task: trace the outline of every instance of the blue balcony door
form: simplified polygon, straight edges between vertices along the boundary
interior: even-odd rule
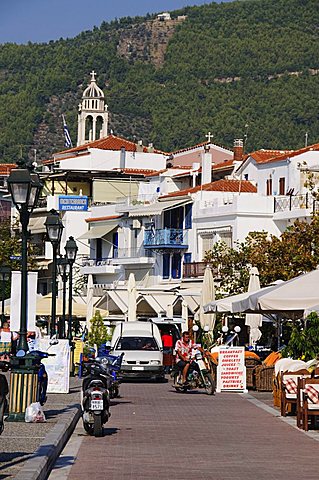
[[[172,255],[172,261],[171,276],[173,279],[177,279],[181,278],[181,255],[177,253]]]

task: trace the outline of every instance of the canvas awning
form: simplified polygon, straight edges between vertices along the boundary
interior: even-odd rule
[[[164,211],[184,205],[192,202],[191,199],[178,200],[174,199],[176,200],[172,200],[160,202],[156,202],[152,204],[148,205],[144,205],[137,208],[129,212],[129,217],[152,216],[161,215]]]
[[[126,290],[114,291],[116,290],[107,290],[102,298],[97,302],[96,307],[97,308],[101,307],[108,310],[111,314],[118,313],[126,314],[128,310],[128,294]]]
[[[118,227],[118,224],[114,222],[110,222],[107,224],[96,226],[91,227],[87,232],[79,237],[78,238],[79,240],[88,239],[98,239],[103,237],[114,230]]]
[[[28,228],[28,230],[30,230],[32,234],[38,234],[45,233],[46,231],[45,222],[47,217],[45,216],[41,216],[43,217],[31,217],[29,221]]]

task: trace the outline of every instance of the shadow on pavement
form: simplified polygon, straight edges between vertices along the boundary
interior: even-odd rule
[[[22,462],[24,462],[33,455],[28,452],[7,452],[5,453],[1,453],[0,458],[0,462],[4,462],[4,465],[0,466],[0,471],[2,470],[6,470],[9,468]],[[2,478],[8,478],[5,476],[0,476],[0,480]]]
[[[80,404],[76,403],[74,404],[73,404],[65,406],[65,408],[61,409],[55,409],[45,410],[45,415],[46,419],[51,419],[62,414],[70,411],[70,410],[75,408],[79,406],[79,405]]]

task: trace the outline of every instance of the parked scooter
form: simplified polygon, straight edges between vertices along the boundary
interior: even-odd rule
[[[45,366],[42,362],[42,360],[51,356],[56,356],[47,352],[50,348],[50,347],[59,343],[58,339],[52,338],[50,342],[46,352],[38,350],[32,350],[26,353],[22,350],[17,352],[17,356],[26,356],[32,359],[32,364],[38,367],[38,385],[37,400],[42,406],[46,403],[47,399],[48,376],[46,371]]]
[[[1,435],[4,429],[4,419],[5,411],[6,413],[8,407],[7,396],[9,392],[9,389],[7,380],[5,375],[1,374],[0,375],[0,435]],[[0,361],[0,370],[5,372],[9,370],[10,368],[10,363],[6,361]]]
[[[185,393],[189,390],[204,388],[208,395],[214,395],[216,387],[211,365],[209,359],[202,355],[202,353],[198,350],[197,350],[191,363],[188,371],[186,384],[182,384],[182,373],[175,366],[172,372],[173,381],[173,385],[176,391]]]
[[[119,356],[111,355],[108,350],[102,356],[97,358],[98,361],[103,361],[103,365],[108,367],[108,371],[112,378],[109,389],[110,397],[112,399],[119,397],[119,390],[121,381],[119,373],[121,368],[122,362],[124,356],[124,352]]]
[[[82,384],[82,403],[83,417],[82,415],[84,430],[90,435],[94,435],[95,437],[99,437],[103,435],[103,425],[109,420],[110,414],[109,410],[110,404],[110,395],[109,393],[112,381],[112,377],[109,372],[108,363],[108,359],[98,358],[90,362],[84,363],[84,373],[85,377]]]

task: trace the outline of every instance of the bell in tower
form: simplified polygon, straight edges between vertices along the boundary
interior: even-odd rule
[[[90,83],[83,93],[81,103],[79,104],[78,125],[78,134],[77,147],[84,144],[107,136],[108,124],[108,117],[107,106],[105,103],[103,91],[97,86],[95,76],[96,78],[96,74],[93,70],[91,73],[91,79]]]

